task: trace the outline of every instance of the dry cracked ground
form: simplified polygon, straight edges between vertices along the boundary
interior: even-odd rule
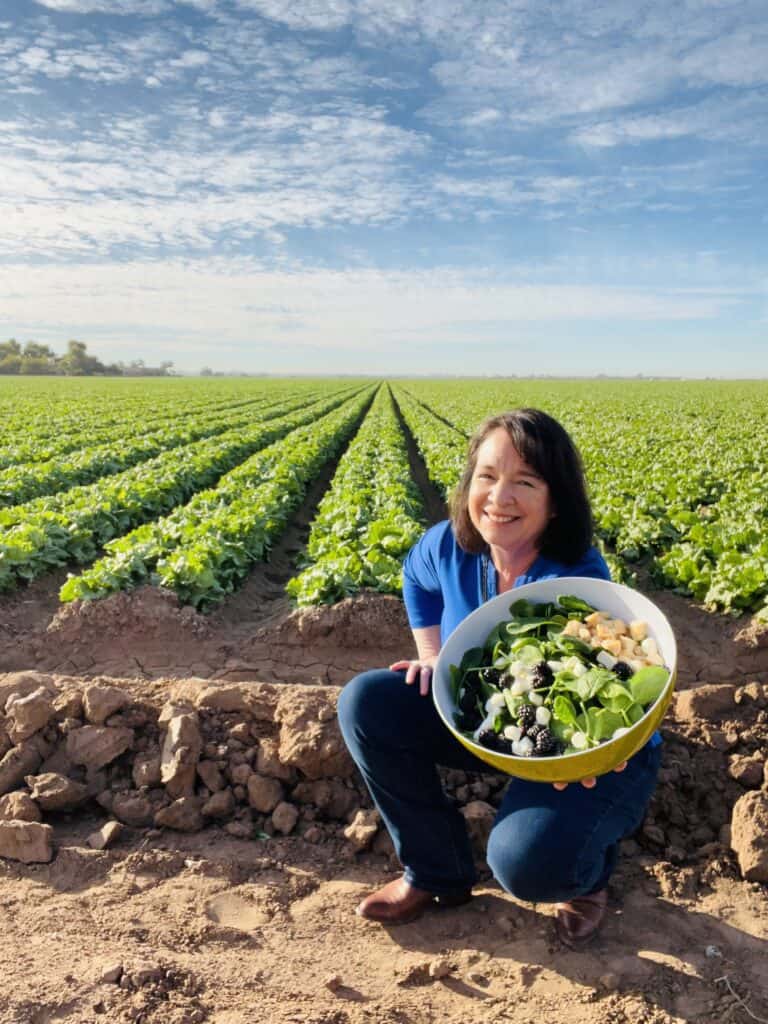
[[[574,953],[557,943],[549,907],[520,904],[500,890],[483,866],[483,841],[506,781],[501,775],[445,772],[445,786],[462,807],[474,839],[482,880],[469,906],[434,912],[402,928],[383,928],[353,915],[359,898],[396,872],[389,845],[341,743],[334,714],[339,685],[361,668],[388,663],[411,649],[401,604],[393,599],[366,595],[331,609],[292,614],[265,570],[221,611],[206,619],[150,589],[58,611],[55,579],[0,603],[0,1024],[129,1022],[237,1024],[413,1024],[494,1021],[564,1024],[768,1021],[768,785],[765,766],[768,735],[768,642],[749,622],[712,617],[677,596],[651,593],[671,618],[682,654],[679,689],[664,725],[664,763],[658,790],[642,828],[625,842],[605,928],[591,947]]]

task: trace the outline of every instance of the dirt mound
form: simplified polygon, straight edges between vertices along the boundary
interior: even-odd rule
[[[297,610],[280,625],[277,635],[286,642],[290,641],[317,644],[331,643],[346,648],[367,648],[372,649],[398,647],[407,652],[412,646],[412,640],[403,604],[398,598],[377,594],[363,593],[353,598],[349,598],[337,604]]]
[[[204,639],[210,635],[210,628],[206,619],[189,606],[182,606],[174,592],[147,586],[128,592],[121,592],[97,601],[77,601],[62,605],[53,617],[46,630],[62,644],[91,643],[95,637],[103,644],[119,641],[121,645],[140,644],[146,637],[187,635],[191,638]]]
[[[747,621],[747,624],[743,626],[735,633],[735,642],[744,644],[749,647],[756,648],[764,648],[768,647],[768,623],[761,621],[753,617]]]

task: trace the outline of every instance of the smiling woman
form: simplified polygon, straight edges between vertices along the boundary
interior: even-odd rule
[[[339,701],[339,719],[345,740],[367,783],[405,869],[403,876],[365,899],[357,909],[361,916],[393,925],[412,920],[433,905],[455,905],[470,900],[475,871],[464,819],[444,796],[436,765],[483,772],[483,763],[459,745],[442,722],[428,695],[436,657],[449,635],[472,611],[499,593],[536,580],[573,576],[610,577],[606,564],[592,544],[592,518],[579,455],[566,431],[548,415],[536,409],[520,409],[486,419],[471,439],[465,468],[451,501],[451,520],[430,528],[409,553],[404,564],[403,594],[418,656],[357,676],[344,688]],[[571,946],[592,937],[605,913],[607,882],[615,866],[619,841],[639,824],[655,784],[660,754],[656,738],[616,772],[561,791],[545,784],[514,778],[506,792],[491,832],[487,860],[502,887],[520,898],[537,902],[558,901],[557,934]]]

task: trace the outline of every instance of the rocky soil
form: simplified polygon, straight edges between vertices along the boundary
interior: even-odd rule
[[[605,928],[593,945],[578,954],[559,945],[549,907],[521,904],[500,891],[483,865],[484,840],[507,779],[497,774],[445,771],[445,784],[470,823],[482,880],[472,904],[434,912],[409,925],[387,929],[354,917],[358,899],[398,871],[388,842],[340,739],[334,710],[339,687],[355,670],[392,661],[411,649],[402,608],[394,599],[368,596],[307,614],[290,613],[264,574],[222,612],[204,619],[151,589],[58,612],[51,583],[0,604],[0,1024],[128,1022],[244,1024],[259,1021],[346,1024],[501,1021],[564,1023],[768,1021],[768,644],[748,623],[710,617],[676,596],[652,594],[673,621],[682,655],[679,689],[664,724],[664,761],[659,786],[644,824],[624,845]]]

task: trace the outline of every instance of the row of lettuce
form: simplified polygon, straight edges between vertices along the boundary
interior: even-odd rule
[[[302,572],[288,582],[287,591],[301,605],[334,603],[365,588],[387,593],[398,593],[401,589],[401,564],[406,553],[425,529],[425,518],[421,493],[412,479],[405,435],[400,427],[390,389],[385,385],[378,392],[372,407],[357,435],[344,454],[312,524]]]

